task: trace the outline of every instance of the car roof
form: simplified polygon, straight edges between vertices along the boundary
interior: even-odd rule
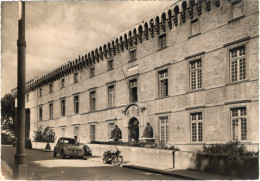
[[[76,140],[73,138],[65,137],[61,137],[58,139],[69,139]]]

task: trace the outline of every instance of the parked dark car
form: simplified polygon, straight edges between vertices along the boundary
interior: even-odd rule
[[[59,154],[64,158],[67,156],[72,157],[83,158],[84,154],[84,150],[82,146],[80,146],[76,139],[72,138],[60,137],[55,147],[54,148],[53,156],[56,157],[58,153]]]
[[[26,138],[25,141],[25,148],[33,149],[32,148],[32,143],[30,138]],[[16,147],[17,145],[17,138],[14,138],[13,143],[13,147]]]

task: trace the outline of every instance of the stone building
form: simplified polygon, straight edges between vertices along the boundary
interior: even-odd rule
[[[244,143],[249,147],[256,148],[259,140],[258,73],[259,66],[258,55],[259,48],[258,21],[258,1],[252,0],[179,0],[163,11],[128,30],[85,55],[81,55],[73,61],[68,62],[46,74],[27,83],[26,108],[30,110],[30,130],[27,136],[33,139],[34,133],[40,126],[44,128],[48,126],[52,127],[58,137],[63,136],[69,137],[78,136],[80,142],[101,141],[109,141],[110,135],[116,124],[122,130],[122,142],[137,141],[142,137],[147,121],[153,127],[155,142],[179,147],[185,150],[195,149],[204,144],[221,143],[238,140]]]

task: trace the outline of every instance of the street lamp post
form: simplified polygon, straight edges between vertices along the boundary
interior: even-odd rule
[[[17,130],[17,143],[15,159],[15,170],[14,175],[15,179],[27,179],[27,166],[25,148],[25,75],[26,69],[25,71],[26,57],[26,51],[25,30],[25,2],[19,1],[19,10],[18,31],[18,38],[17,43],[18,51],[17,62],[18,60],[17,77]]]

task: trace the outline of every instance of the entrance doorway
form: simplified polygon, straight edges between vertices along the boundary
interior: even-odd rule
[[[129,130],[128,134],[129,132],[128,136],[129,140],[128,140],[129,142],[132,141],[138,142],[139,138],[139,121],[134,117],[130,119],[128,126],[128,132]]]

